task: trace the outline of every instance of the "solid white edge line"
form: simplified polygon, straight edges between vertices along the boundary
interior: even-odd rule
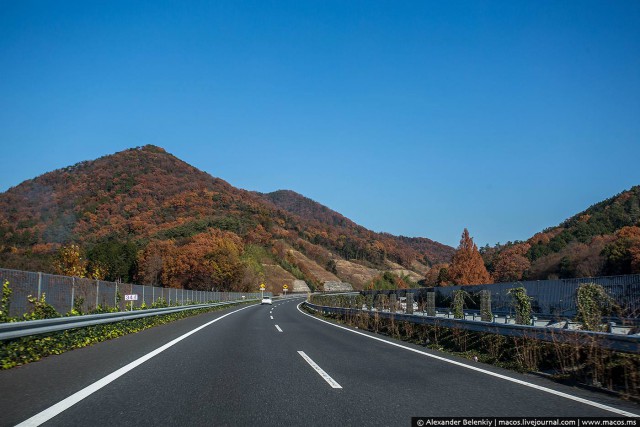
[[[313,316],[301,310],[301,305],[305,302],[301,302],[297,307],[299,312],[313,319],[344,330],[375,340],[416,353],[435,359],[469,369],[528,387],[582,403],[624,416],[629,417],[640,417],[640,415],[595,402],[579,397],[545,387],[530,383],[514,378],[469,365],[425,352],[377,337],[373,336],[341,326]]]
[[[276,324],[275,326],[276,328],[279,332],[283,332],[281,328]]]
[[[141,357],[108,375],[75,393],[17,425],[16,427],[34,426],[38,426],[54,417],[94,393],[138,366],[183,340],[191,335],[212,324],[230,315],[251,307],[256,305],[251,305],[226,314],[215,319],[190,331],[149,353]]]
[[[302,351],[298,351],[298,353],[330,386],[335,389],[342,389],[341,385],[339,384],[321,368],[308,356]]]

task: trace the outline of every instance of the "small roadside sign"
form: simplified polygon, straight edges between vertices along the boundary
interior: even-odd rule
[[[267,287],[265,285],[263,282],[260,286],[260,289],[263,290]]]
[[[124,295],[124,300],[127,301],[137,301],[138,299],[138,295],[136,294],[128,294]]]

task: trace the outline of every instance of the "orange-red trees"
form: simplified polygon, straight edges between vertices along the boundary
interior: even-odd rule
[[[494,265],[493,277],[496,282],[504,282],[521,280],[525,271],[530,268],[531,264],[528,258],[525,256],[531,245],[527,243],[523,243],[519,244],[516,244],[505,249],[497,254],[494,260],[493,267]]]
[[[242,280],[243,270],[243,264],[240,258],[243,248],[242,241],[236,234],[216,229],[211,229],[196,235],[179,245],[172,241],[152,241],[140,255],[138,260],[139,266],[139,279],[148,284],[160,284],[171,287],[183,287],[189,289],[211,290],[211,288],[228,291],[235,290]]]
[[[454,284],[461,285],[480,284],[491,283],[491,279],[480,254],[477,247],[470,236],[466,227],[463,232],[460,244],[453,257],[448,273],[449,278]]]
[[[605,271],[608,274],[633,274],[640,273],[640,227],[634,226],[627,226],[622,228],[615,233],[617,240],[611,244],[607,245],[603,251],[606,260]]]

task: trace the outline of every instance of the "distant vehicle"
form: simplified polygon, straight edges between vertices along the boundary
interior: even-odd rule
[[[261,305],[264,304],[272,304],[272,300],[271,297],[267,296],[264,296],[261,301]]]

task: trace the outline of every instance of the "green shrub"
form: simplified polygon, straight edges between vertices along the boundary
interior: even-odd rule
[[[9,282],[5,280],[2,287],[2,296],[0,302],[0,323],[7,322],[11,320],[9,316],[10,303],[12,292],[11,288],[9,286]]]
[[[163,308],[168,307],[167,301],[163,298],[165,297],[159,297],[156,301],[152,303],[151,308]]]
[[[32,320],[47,319],[61,317],[59,313],[55,309],[55,308],[46,302],[46,294],[44,292],[39,299],[30,295],[27,298],[28,302],[32,304],[33,306],[30,312],[23,315],[24,320]]]

